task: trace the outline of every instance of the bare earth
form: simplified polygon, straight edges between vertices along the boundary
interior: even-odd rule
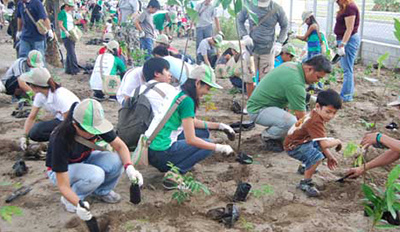
[[[164,190],[161,184],[163,174],[151,167],[141,170],[145,183],[142,192],[142,202],[137,206],[129,202],[129,182],[124,173],[116,189],[122,195],[123,201],[114,205],[102,203],[89,198],[93,214],[100,220],[103,231],[281,231],[328,231],[332,232],[355,231],[368,231],[371,221],[363,215],[363,208],[360,203],[363,196],[360,187],[362,180],[350,180],[342,184],[335,182],[353,162],[352,158],[344,159],[341,153],[336,153],[341,167],[331,172],[324,164],[319,168],[319,172],[314,178],[323,195],[320,199],[310,199],[295,187],[302,177],[296,173],[298,162],[284,153],[270,153],[263,151],[259,135],[263,128],[258,126],[254,130],[243,132],[243,141],[241,150],[256,157],[254,164],[246,166],[235,162],[233,157],[227,157],[217,154],[195,166],[194,175],[211,190],[211,196],[197,195],[181,206],[171,199],[172,192]],[[0,232],[13,231],[86,231],[86,225],[75,215],[65,211],[60,201],[60,192],[45,178],[45,168],[44,161],[26,161],[29,168],[29,173],[21,177],[15,177],[12,173],[12,166],[17,159],[23,155],[17,144],[18,138],[22,136],[24,119],[17,119],[11,116],[16,104],[11,104],[10,96],[0,94],[0,206],[13,205],[20,207],[23,211],[23,216],[13,216],[11,224],[0,218]],[[361,118],[373,123],[384,87],[382,81],[391,83],[383,99],[384,104],[378,117],[377,126],[380,131],[388,133],[383,127],[394,120],[398,122],[398,112],[394,109],[386,107],[387,102],[395,99],[398,92],[399,80],[391,81],[384,70],[380,83],[373,84],[362,79],[365,68],[357,65],[355,69],[357,74],[356,95],[354,102],[345,104],[336,117],[328,126],[328,135],[340,139],[346,143],[350,141],[359,142],[366,130],[360,123]],[[209,209],[226,205],[233,194],[239,181],[250,182],[253,189],[261,189],[268,185],[272,187],[274,193],[257,196],[251,194],[246,202],[237,203],[241,211],[241,218],[232,229],[226,229],[223,225],[209,219],[205,215]],[[197,113],[200,118],[231,123],[239,120],[240,116],[230,111],[230,106],[234,97],[239,98],[239,93],[235,96],[228,93],[231,85],[228,79],[217,80],[225,89],[213,93],[213,101],[218,109],[206,112],[204,106]],[[90,96],[89,75],[68,76],[64,74],[62,69],[53,69],[52,73],[60,77],[62,85],[73,91],[81,100]],[[7,37],[4,30],[0,32],[0,49],[1,53],[0,74],[4,74],[7,68],[16,59],[11,43],[3,43]],[[91,58],[94,59],[100,46],[84,45],[86,41],[97,36],[90,31],[77,46],[77,55],[81,65]],[[19,186],[30,184],[40,179],[31,192],[9,204],[5,204],[6,197]],[[389,168],[379,168],[368,173],[366,180],[379,186],[384,185]],[[107,118],[116,125],[119,105],[112,102],[103,102]],[[213,132],[212,137],[230,144],[236,148],[238,135],[235,142],[230,142],[222,132]],[[183,50],[184,39],[176,39],[172,44]],[[372,149],[367,156],[369,160],[383,151]],[[331,87],[340,91],[340,84],[335,83]],[[190,46],[193,51],[194,42],[190,41]]]

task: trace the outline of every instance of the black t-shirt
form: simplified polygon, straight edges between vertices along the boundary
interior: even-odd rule
[[[92,12],[93,15],[99,15],[102,8],[100,5],[96,4],[93,9]]]
[[[60,134],[56,132],[51,134],[49,142],[49,145],[46,157],[46,166],[50,168],[55,172],[68,172],[68,164],[79,163],[87,159],[90,155],[93,149],[74,141],[71,149],[68,149],[68,146],[63,137],[59,135]],[[112,130],[104,134],[93,137],[90,141],[94,142],[100,139],[102,139],[108,143],[109,143],[115,140],[117,136],[115,132]]]

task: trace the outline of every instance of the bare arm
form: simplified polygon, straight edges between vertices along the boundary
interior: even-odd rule
[[[29,134],[29,133],[35,122],[36,118],[37,115],[40,109],[40,108],[33,106],[31,111],[29,115],[24,124],[24,131],[26,135]]]
[[[298,120],[302,118],[306,115],[306,112],[304,111],[299,111],[295,110],[294,113],[295,111],[295,115],[297,119]]]
[[[352,32],[354,28],[354,27],[356,16],[349,16],[345,18],[346,30],[342,40],[342,43],[347,43],[349,40],[351,36]]]
[[[65,33],[67,31],[65,27],[63,25],[63,21],[58,21],[58,23],[60,30],[64,31]]]
[[[300,36],[296,36],[297,39],[304,41],[306,41],[311,33],[315,30],[319,28],[318,27],[316,24],[312,24],[308,29],[306,33],[304,34],[306,35]]]
[[[329,149],[330,148],[336,147],[337,145],[341,144],[341,141],[338,139],[334,139],[330,140],[325,140],[319,141],[319,146],[320,144],[321,149],[327,158],[329,158],[333,157]]]
[[[123,164],[126,165],[124,164],[132,163],[129,150],[123,141],[118,137],[115,138],[110,144],[117,152],[119,155],[121,159]]]
[[[214,18],[215,22],[215,25],[218,32],[221,31],[220,25],[218,17],[216,17]]]
[[[51,24],[49,18],[46,18],[45,21],[45,25],[48,30],[52,29],[51,28]]]
[[[219,123],[206,121],[200,120],[196,118],[194,120],[194,124],[195,128],[204,129],[205,129],[205,125],[207,125],[207,128],[210,129],[219,129]]]
[[[211,66],[210,61],[209,63],[208,56],[207,55],[203,55],[204,63],[208,65],[209,66]]]
[[[194,119],[192,118],[186,118],[182,120],[182,124],[186,141],[188,145],[190,145],[203,149],[211,150],[215,150],[215,144],[213,143],[208,142],[200,138],[196,137],[195,132],[195,126]]]
[[[142,26],[141,28],[140,23],[138,19],[135,21],[135,25],[136,27],[139,31],[143,31]]]
[[[78,205],[80,199],[79,198],[75,192],[71,189],[70,184],[68,172],[56,172],[57,185],[62,195],[71,203],[76,206]]]
[[[23,23],[21,18],[17,18],[17,31],[21,31],[23,26]]]

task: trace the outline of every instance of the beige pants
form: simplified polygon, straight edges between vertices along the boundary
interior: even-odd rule
[[[260,55],[258,54],[254,54],[255,69],[259,71],[259,74],[260,80],[270,71],[274,68],[274,54],[264,54]]]

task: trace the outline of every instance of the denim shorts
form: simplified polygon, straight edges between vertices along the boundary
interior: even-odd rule
[[[318,142],[316,141],[310,141],[312,142],[305,143],[298,146],[294,149],[286,152],[290,155],[289,156],[302,162],[306,166],[306,170],[309,170],[308,169],[319,161],[323,160],[325,157],[321,150]]]

